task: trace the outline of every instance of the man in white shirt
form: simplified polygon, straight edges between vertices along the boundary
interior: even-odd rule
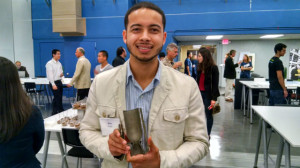
[[[49,79],[50,84],[49,84],[54,96],[54,98],[52,104],[53,108],[52,113],[52,115],[56,114],[62,111],[64,111],[62,103],[63,87],[63,85],[61,79],[64,75],[63,76],[63,71],[61,63],[60,64],[59,60],[61,56],[60,50],[56,49],[53,49],[52,52],[52,59],[46,63],[46,72],[48,81]]]
[[[103,71],[109,70],[113,68],[114,67],[107,62],[108,56],[108,52],[105,50],[101,50],[100,52],[99,50],[98,56],[97,58],[99,63],[101,64],[99,65],[97,65],[94,70],[94,76],[95,76],[100,73],[105,72]]]

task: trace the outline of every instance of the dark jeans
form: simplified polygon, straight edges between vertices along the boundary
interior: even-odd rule
[[[53,108],[52,113],[52,115],[54,115],[60,112],[64,111],[62,103],[63,89],[63,85],[61,81],[62,80],[58,80],[54,82],[57,87],[57,90],[53,90],[52,86],[50,83],[49,85],[52,91],[54,96],[52,104]]]
[[[270,106],[273,106],[277,104],[286,104],[286,99],[285,101],[283,90],[270,90],[269,103]]]
[[[201,91],[201,94],[203,101],[205,108],[204,106],[206,117],[207,123],[207,127],[208,135],[210,135],[212,129],[213,123],[213,119],[212,110],[209,110],[208,107],[210,106],[211,102],[212,101],[208,99],[207,100],[205,91]]]
[[[89,89],[90,88],[85,88],[87,89],[77,89],[77,101],[84,99],[86,97],[88,97]]]

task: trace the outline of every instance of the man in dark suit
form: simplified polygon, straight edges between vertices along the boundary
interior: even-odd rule
[[[21,62],[20,61],[16,61],[15,64],[19,72],[20,71],[25,71],[25,77],[29,77],[29,75],[26,69],[26,67],[22,66],[21,67]]]
[[[116,67],[125,63],[125,59],[127,55],[126,51],[123,47],[119,47],[116,52],[117,56],[115,58],[112,63],[113,67]]]

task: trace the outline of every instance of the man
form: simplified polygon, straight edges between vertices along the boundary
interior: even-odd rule
[[[20,61],[16,61],[15,64],[19,72],[20,71],[25,71],[25,77],[29,77],[29,75],[26,69],[26,67],[22,66],[21,67],[21,62]]]
[[[269,62],[268,66],[269,74],[270,92],[269,101],[269,105],[273,106],[276,104],[286,104],[285,98],[289,95],[285,86],[284,77],[284,69],[282,61],[279,58],[285,55],[287,46],[284,44],[280,43],[276,44],[274,48],[275,56],[272,57]]]
[[[193,56],[191,62],[192,60],[192,76],[196,81],[197,77],[197,70],[199,62],[198,63],[197,55],[195,55]]]
[[[95,76],[100,73],[105,72],[103,71],[109,70],[113,68],[114,67],[107,62],[108,56],[108,52],[104,50],[101,50],[98,54],[98,58],[97,58],[99,63],[101,64],[99,66],[98,64],[95,68],[94,72],[94,76]]]
[[[112,63],[113,67],[118,67],[116,66],[123,65],[125,63],[125,59],[127,55],[126,51],[123,47],[119,47],[116,52],[117,56],[115,58]]]
[[[162,62],[165,66],[174,67],[172,68],[177,69],[182,66],[182,62],[178,61],[180,62],[173,63],[175,62],[173,60],[177,57],[178,53],[178,46],[174,43],[170,43],[167,47],[166,49],[167,55],[163,60]]]
[[[185,68],[184,73],[187,75],[191,76],[192,74],[192,61],[191,63],[192,52],[188,52],[187,55],[187,57],[184,64],[185,64]]]
[[[49,81],[49,85],[52,91],[54,96],[52,104],[53,109],[52,110],[52,115],[54,115],[60,112],[64,111],[62,103],[63,89],[63,85],[61,79],[64,76],[62,66],[60,62],[59,62],[61,55],[60,50],[56,49],[53,49],[52,52],[52,59],[46,63],[46,70],[47,78]]]
[[[78,47],[80,48],[77,48],[75,54],[78,59],[76,66],[76,69],[73,77],[70,83],[66,85],[68,86],[66,87],[71,87],[74,83],[77,90],[77,101],[81,100],[88,96],[89,89],[91,84],[90,72],[91,68],[91,64],[88,59],[84,56],[85,52],[85,51],[82,47]]]
[[[87,110],[80,126],[80,138],[82,143],[92,152],[99,157],[104,158],[102,165],[103,168],[143,167],[152,168],[160,167],[165,168],[188,167],[203,158],[208,153],[208,140],[203,103],[199,92],[195,92],[197,85],[193,79],[175,71],[159,62],[157,55],[161,50],[166,40],[165,23],[165,16],[162,10],[154,4],[147,2],[142,2],[135,5],[127,11],[124,19],[125,29],[123,32],[123,41],[125,42],[130,53],[130,59],[123,65],[101,74],[97,75],[93,82],[87,102]],[[148,140],[150,151],[143,155],[139,155],[131,156],[129,147],[126,140],[120,137],[120,132],[116,129],[106,137],[103,134],[105,128],[99,126],[100,124],[99,119],[107,119],[116,118],[120,120],[123,126],[125,125],[123,111],[136,108],[142,108],[145,123],[147,128]],[[126,160],[121,158],[126,154]],[[125,129],[125,133],[129,131]]]
[[[235,78],[236,78],[236,72],[235,68],[239,66],[240,63],[241,65],[241,61],[235,64],[234,64],[233,60],[234,56],[235,58],[236,52],[235,50],[231,50],[228,55],[228,56],[225,61],[224,78],[226,78],[225,98],[225,101],[229,102],[233,102],[232,95],[232,90]]]

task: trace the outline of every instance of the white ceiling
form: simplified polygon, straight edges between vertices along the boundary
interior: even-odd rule
[[[234,40],[251,40],[255,39],[266,40],[283,39],[300,39],[300,34],[284,34],[284,36],[282,37],[270,39],[261,39],[260,37],[266,34],[256,34],[254,35],[224,35],[222,39],[218,40],[206,40],[206,35],[204,36],[175,36],[175,39],[180,42],[184,42],[199,41],[221,41],[223,39],[227,39],[231,41]]]

